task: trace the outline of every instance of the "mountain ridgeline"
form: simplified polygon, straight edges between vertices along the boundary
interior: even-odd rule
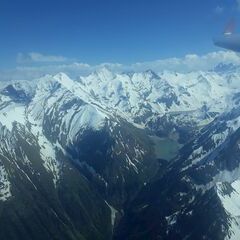
[[[80,77],[74,80],[65,74],[49,75],[29,81],[14,81],[1,83],[0,92],[0,240],[104,240],[211,239],[239,239],[240,233],[240,67],[220,64],[213,71],[185,73],[165,72],[157,74],[150,70],[139,73],[114,73],[105,68],[84,77]]]

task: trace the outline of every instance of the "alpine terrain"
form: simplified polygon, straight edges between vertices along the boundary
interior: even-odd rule
[[[0,240],[107,240],[208,239],[219,240],[240,239],[240,66],[220,64],[210,71],[200,71],[185,73],[166,71],[156,73],[152,71],[116,73],[104,68],[90,74],[73,79],[63,73],[55,75],[46,75],[39,79],[12,81],[1,81],[0,90]]]

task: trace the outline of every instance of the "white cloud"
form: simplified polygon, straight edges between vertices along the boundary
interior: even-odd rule
[[[185,72],[203,70],[203,71],[213,69],[217,64],[222,63],[226,63],[240,64],[240,59],[239,55],[233,52],[227,51],[219,51],[217,52],[212,52],[205,55],[200,56],[195,54],[189,54],[182,58],[170,58],[149,62],[132,64],[132,68],[135,70],[148,69],[146,68],[151,69],[157,72],[159,72],[165,70],[170,70],[174,71]]]
[[[26,54],[20,53],[18,53],[17,58],[17,62],[21,64],[32,63],[52,63],[67,62],[69,59],[66,58],[61,56],[45,55],[41,54],[42,53],[31,52]]]
[[[166,70],[180,72],[200,71],[204,71],[212,69],[220,63],[230,64],[229,63],[240,65],[240,57],[237,53],[228,51],[219,51],[217,52],[213,52],[203,55],[189,54],[181,58],[174,58],[162,59],[153,61],[145,62],[141,62],[128,65],[121,64],[117,63],[104,63],[97,65],[91,65],[84,63],[79,62],[55,63],[57,62],[51,63],[51,62],[40,65],[30,65],[24,66],[22,64],[15,69],[7,71],[0,71],[0,80],[17,79],[30,79],[37,78],[46,74],[56,74],[60,72],[64,72],[72,77],[77,77],[77,76],[90,74],[90,73],[103,67],[106,67],[115,72],[134,71],[138,72],[147,70],[151,69],[156,72],[160,72]]]
[[[218,5],[214,10],[215,13],[219,15],[223,13],[224,12],[224,8],[223,7]],[[240,3],[240,0],[239,1]]]
[[[237,5],[239,10],[240,10],[240,0],[236,0]]]

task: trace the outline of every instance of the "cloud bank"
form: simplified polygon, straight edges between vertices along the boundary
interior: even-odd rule
[[[92,72],[100,69],[106,67],[114,72],[126,72],[132,71],[139,72],[144,71],[150,69],[158,73],[166,70],[180,72],[203,71],[211,70],[220,63],[227,64],[231,63],[236,65],[240,65],[240,56],[236,53],[228,51],[220,51],[216,52],[212,52],[205,55],[188,54],[182,58],[173,58],[163,59],[152,61],[135,63],[128,65],[117,63],[104,63],[97,65],[90,65],[86,63],[76,62],[68,62],[66,58],[62,57],[46,56],[39,54],[35,55],[29,54],[23,55],[31,58],[27,63],[30,61],[34,63],[42,63],[44,64],[31,65],[28,64],[24,65],[22,61],[20,66],[16,67],[15,69],[3,71],[0,72],[0,80],[25,79],[32,79],[40,77],[47,74],[56,74],[60,72],[64,72],[74,78],[78,76],[90,74]]]
[[[17,58],[17,63],[21,64],[38,63],[53,63],[66,62],[70,60],[62,56],[44,55],[40,53],[32,52],[31,52],[26,54],[20,53],[18,53]]]

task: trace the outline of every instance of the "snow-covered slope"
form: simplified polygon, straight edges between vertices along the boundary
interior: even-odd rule
[[[71,79],[66,75],[62,73],[52,76],[46,76],[41,79],[30,82],[24,81],[16,81],[2,89],[1,97],[3,102],[7,101],[6,96],[11,97],[11,99],[19,104],[26,103],[32,98],[30,109],[35,115],[35,119],[37,113],[41,117],[40,109],[43,104],[38,104],[38,101],[45,101],[45,97],[49,107],[59,100],[55,94],[59,94],[55,88],[61,88],[61,91],[67,91],[81,100],[106,114],[115,115],[119,116],[128,121],[143,127],[150,127],[152,123],[165,116],[171,116],[172,121],[179,119],[200,124],[204,124],[212,119],[217,115],[233,107],[236,103],[238,99],[238,87],[237,83],[240,79],[240,72],[236,71],[224,75],[219,69],[224,67],[219,66],[218,71],[200,72],[195,72],[184,74],[169,72],[165,72],[157,74],[149,70],[141,73],[127,73],[119,74],[110,72],[106,67],[85,77],[80,77],[75,81]],[[40,105],[34,109],[34,104]],[[87,116],[85,111],[85,118]]]
[[[134,121],[146,124],[147,119],[155,114],[159,115],[163,115],[170,112],[180,112],[195,111],[204,108],[211,112],[222,112],[232,106],[231,97],[236,91],[234,83],[226,83],[226,77],[216,72],[194,72],[186,74],[181,74],[170,72],[164,72],[158,75],[150,70],[142,73],[115,74],[105,68],[86,77],[81,77],[79,81],[83,88],[104,106],[124,116],[130,117]],[[240,79],[240,74],[235,74],[235,82]]]
[[[219,182],[221,183],[217,183],[217,191],[218,195],[227,214],[229,218],[229,230],[227,235],[225,239],[228,240],[235,240],[239,239],[240,233],[240,183],[240,179],[238,179],[230,184]]]
[[[55,76],[48,75],[42,78],[31,81],[18,81],[5,83],[0,91],[0,223],[0,239],[18,239],[18,236],[24,236],[24,239],[38,239],[39,235],[46,239],[71,239],[110,239],[112,233],[113,223],[112,212],[117,213],[135,194],[147,179],[156,171],[157,163],[153,155],[151,143],[147,141],[148,136],[142,130],[137,128],[99,103],[81,84],[71,79],[66,75],[62,73]],[[25,225],[27,229],[20,227],[17,231],[13,229],[9,230],[11,220],[17,225]],[[11,211],[1,211],[9,205],[11,205]],[[40,231],[34,231],[37,225]],[[49,227],[44,226],[46,221]],[[27,202],[32,203],[26,207]],[[21,210],[28,207],[26,211]]]
[[[197,137],[184,146],[180,151],[178,156],[170,162],[164,174],[159,174],[160,177],[145,187],[132,204],[126,217],[122,219],[116,239],[123,239],[127,236],[134,236],[138,239],[144,239],[150,234],[155,237],[160,236],[164,239],[182,239],[186,238],[193,239],[239,239],[239,219],[240,211],[238,202],[239,198],[240,162],[240,108],[236,107],[228,112],[222,114],[211,123],[206,126],[199,132]],[[142,219],[148,224],[144,227],[149,230],[142,234],[138,229],[144,228]]]

